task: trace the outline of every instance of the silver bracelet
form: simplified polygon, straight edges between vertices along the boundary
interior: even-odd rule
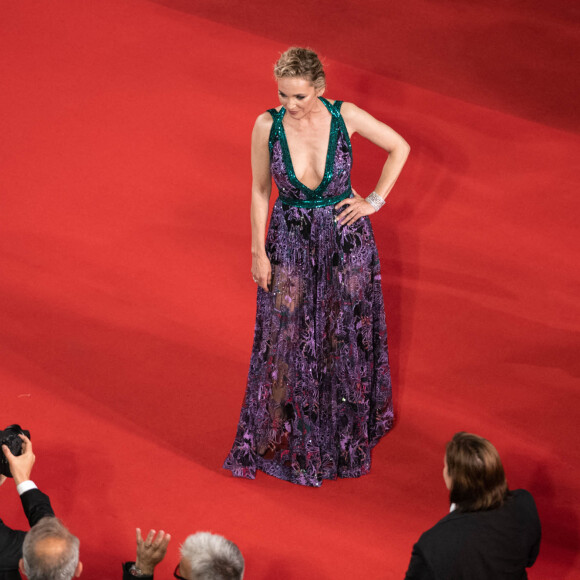
[[[385,203],[385,200],[378,194],[374,191],[366,197],[366,201],[374,208],[377,213]]]

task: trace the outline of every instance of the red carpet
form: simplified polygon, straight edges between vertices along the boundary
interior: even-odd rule
[[[1,427],[16,421],[31,430],[37,459],[33,479],[50,495],[57,513],[80,538],[85,578],[118,578],[122,560],[134,558],[134,527],[164,529],[174,536],[157,578],[171,577],[181,539],[197,529],[220,532],[238,543],[247,559],[247,579],[403,578],[414,540],[447,512],[446,494],[441,475],[444,444],[456,430],[474,431],[494,441],[504,460],[511,488],[528,488],[536,498],[544,528],[543,546],[531,579],[578,578],[580,457],[577,441],[579,397],[577,232],[580,142],[574,55],[578,48],[577,10],[564,0],[545,6],[535,2],[430,3],[414,0],[397,9],[394,3],[365,0],[368,10],[346,3],[297,3],[289,16],[267,2],[242,3],[128,0],[89,2],[21,0],[1,3],[0,53],[2,136],[0,143],[0,333]],[[373,471],[366,478],[325,483],[321,489],[305,489],[259,474],[255,482],[235,480],[220,467],[233,438],[245,383],[253,330],[255,291],[249,272],[249,136],[256,115],[277,102],[269,70],[278,53],[294,42],[312,45],[327,58],[330,97],[353,101],[396,128],[412,145],[411,158],[385,208],[373,221],[381,257],[398,418],[396,429],[375,449]],[[375,185],[383,154],[355,138],[354,188],[367,193]],[[25,525],[11,481],[0,489],[0,517],[13,526]]]

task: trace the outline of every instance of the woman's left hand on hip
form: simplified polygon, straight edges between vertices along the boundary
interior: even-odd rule
[[[335,207],[336,210],[343,209],[335,219],[340,227],[351,224],[358,220],[359,218],[370,215],[377,211],[362,197],[353,190],[354,197],[345,199],[338,203]]]

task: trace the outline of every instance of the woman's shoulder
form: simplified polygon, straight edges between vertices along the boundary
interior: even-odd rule
[[[355,106],[351,103],[343,101],[339,99],[333,99],[325,97],[322,97],[325,101],[329,103],[331,106],[339,108],[341,113],[343,113],[345,108],[345,106],[347,110],[352,107]]]
[[[272,114],[268,111],[267,111],[260,114],[256,119],[254,126],[254,131],[268,133],[272,126],[273,122],[273,118]]]
[[[261,119],[272,120],[274,115],[272,114],[276,114],[281,112],[282,107],[280,104],[279,106],[268,109],[259,115],[257,119],[259,120]]]
[[[353,103],[351,102],[342,102],[341,107],[341,114],[346,118],[351,118],[359,114],[362,110]]]

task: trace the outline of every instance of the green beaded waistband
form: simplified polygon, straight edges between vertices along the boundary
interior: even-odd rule
[[[336,204],[350,196],[352,192],[351,188],[349,188],[344,192],[334,197],[320,198],[313,198],[302,200],[284,197],[280,193],[278,198],[282,203],[296,207],[305,208],[318,208]]]

